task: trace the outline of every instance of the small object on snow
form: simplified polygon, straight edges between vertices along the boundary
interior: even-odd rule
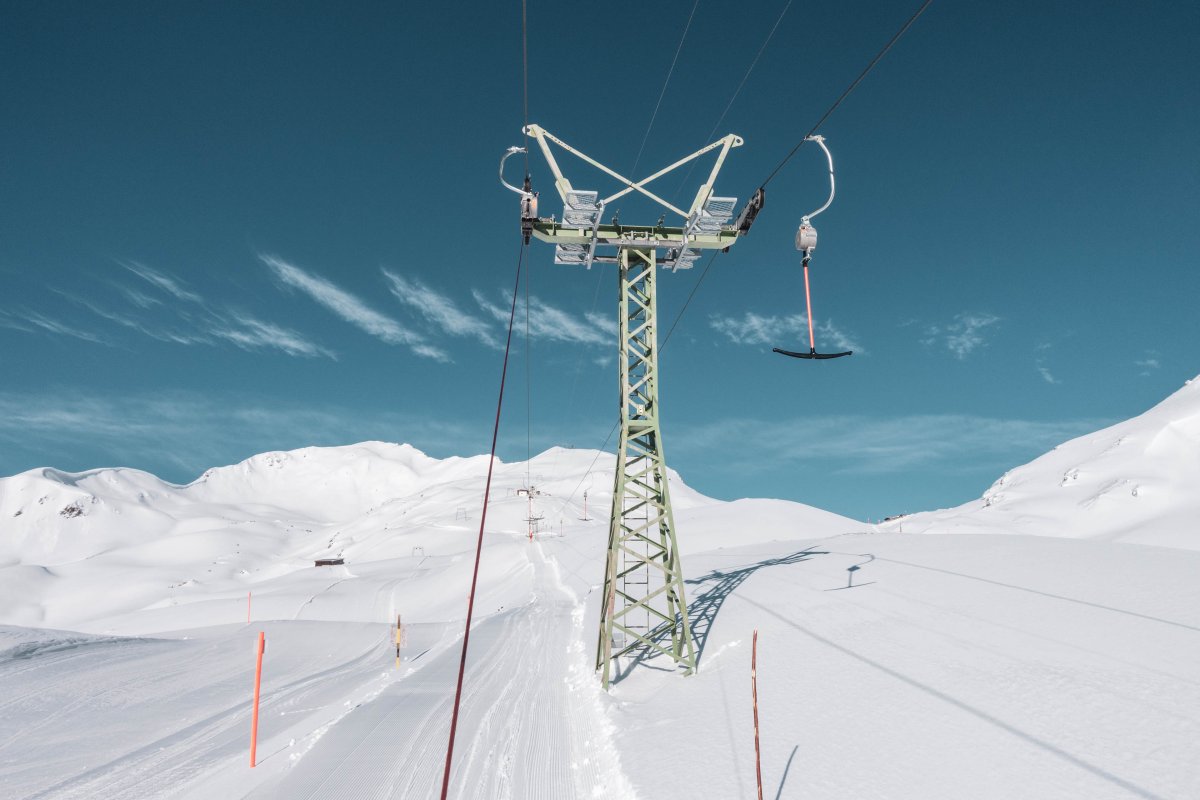
[[[853,584],[853,578],[854,572],[858,571],[861,568],[857,565],[853,565],[847,568],[848,575],[848,579],[847,588],[851,588]]]
[[[317,567],[324,566],[344,565],[344,558],[330,558],[328,559],[316,559],[313,565]]]

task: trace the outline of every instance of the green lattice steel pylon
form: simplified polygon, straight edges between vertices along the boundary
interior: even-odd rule
[[[602,673],[603,686],[609,687],[613,662],[623,656],[642,658],[665,654],[689,674],[696,669],[696,651],[688,615],[659,421],[656,298],[656,259],[654,249],[624,247],[619,250],[620,309],[619,313],[620,347],[619,369],[621,398],[620,429],[596,666]]]
[[[561,218],[538,216],[538,198],[527,181],[523,189],[508,183],[503,176],[505,160],[526,148],[512,146],[500,161],[501,184],[521,196],[521,228],[526,244],[533,238],[555,245],[555,264],[591,266],[615,263],[620,269],[619,360],[621,400],[620,432],[596,665],[607,690],[612,676],[612,663],[625,656],[636,661],[655,656],[668,656],[689,675],[697,668],[697,655],[687,610],[661,437],[657,379],[656,268],[691,269],[704,250],[727,250],[748,232],[764,201],[764,189],[759,189],[734,221],[736,198],[714,196],[715,180],[730,149],[744,144],[740,136],[729,134],[639,181],[629,179],[578,150],[538,125],[527,125],[522,131],[537,142],[555,179],[554,186],[564,204]],[[647,188],[650,183],[708,153],[716,153],[715,162],[688,209],[678,208]],[[597,191],[574,188],[562,171],[550,147],[551,142],[615,179],[623,186],[605,198]],[[636,192],[682,219],[681,225],[664,225],[665,213],[655,225],[619,223],[616,215],[606,222],[603,215],[613,202]]]

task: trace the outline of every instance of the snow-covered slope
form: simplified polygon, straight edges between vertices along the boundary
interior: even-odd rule
[[[1140,416],[1067,442],[1027,464],[1011,470],[994,483],[981,498],[952,509],[915,514],[883,526],[882,530],[902,530],[906,533],[1024,533],[1052,536],[1081,537],[1200,550],[1200,379],[1193,379],[1172,395]]]
[[[765,797],[827,800],[861,796],[907,800],[1200,798],[1200,552],[1096,540],[1105,519],[1058,511],[1063,538],[1011,535],[912,535],[876,528],[799,504],[770,500],[714,501],[670,475],[690,613],[700,653],[699,673],[686,678],[661,659],[620,665],[612,691],[602,692],[594,668],[613,456],[555,448],[524,464],[497,464],[488,516],[449,795],[457,800],[746,798],[755,796],[754,741],[749,689],[751,636],[758,629],[758,688]],[[439,796],[487,458],[434,460],[405,445],[367,444],[260,455],[178,487],[134,470],[34,471],[0,481],[0,798],[112,799],[422,800]],[[1165,452],[1144,425],[1136,425],[1102,468],[1159,488],[1158,519],[1183,519],[1195,501],[1130,454]],[[267,634],[257,768],[247,766],[254,640]],[[529,541],[528,499],[515,493],[532,480],[541,532]],[[402,615],[404,640],[397,660],[392,622]],[[1176,408],[1159,427],[1195,419]],[[313,559],[342,556],[344,565],[316,567]]]

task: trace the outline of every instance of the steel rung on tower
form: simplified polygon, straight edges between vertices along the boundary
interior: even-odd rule
[[[689,674],[696,669],[696,651],[688,616],[659,422],[655,275],[657,267],[654,249],[622,248],[619,253],[621,427],[618,450],[596,666],[606,689],[610,683],[612,662],[626,655],[641,659],[665,654]]]

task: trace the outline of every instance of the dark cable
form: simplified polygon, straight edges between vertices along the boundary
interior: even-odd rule
[[[484,531],[491,485],[504,391],[517,299],[519,291],[525,245],[522,243],[518,261],[504,357],[484,496],[465,626],[444,771],[440,800],[447,800],[456,730],[460,707],[471,626]]]
[[[527,0],[522,0],[522,48],[523,70],[523,112],[524,126],[523,131],[529,126],[528,77],[527,23]],[[528,147],[525,147],[525,173],[526,177],[530,176]]]
[[[692,10],[684,29],[655,107],[644,135],[633,166],[630,172],[636,178],[636,171],[648,139],[675,68],[676,64],[689,30],[700,0],[695,0]]]
[[[925,0],[917,10],[897,32],[874,58],[809,131],[792,149],[788,154],[772,171],[760,186],[764,188],[807,140],[815,133],[828,118],[854,90],[874,67],[910,27],[924,12],[933,0]]]
[[[794,0],[788,0],[767,36],[763,42],[740,82],[704,143],[707,144],[712,141],[718,129],[740,93],[765,50],[774,36],[776,31]],[[694,170],[697,162],[693,161],[673,194],[677,197],[686,184]]]

